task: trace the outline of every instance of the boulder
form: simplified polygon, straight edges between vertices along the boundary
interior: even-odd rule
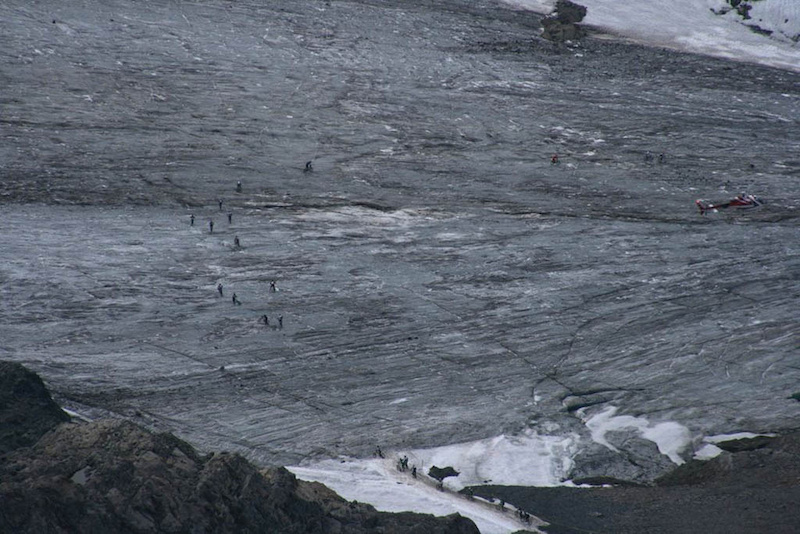
[[[554,13],[542,20],[543,31],[542,36],[543,38],[554,41],[560,41],[573,40],[582,37],[586,32],[577,24],[582,21],[585,16],[587,11],[585,7],[574,3],[568,0],[558,0]]]
[[[442,468],[436,466],[432,466],[428,472],[429,476],[441,482],[445,478],[453,476],[457,476],[460,474],[455,469],[449,466]]]
[[[572,2],[568,0],[558,0],[554,14],[556,19],[563,24],[576,24],[582,21],[585,17],[587,13],[586,7]]]
[[[759,449],[767,446],[776,438],[769,436],[763,436],[763,435],[750,438],[742,438],[715,443],[716,446],[725,451],[730,452],[739,452]]]

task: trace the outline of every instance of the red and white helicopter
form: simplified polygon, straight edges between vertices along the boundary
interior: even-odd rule
[[[754,195],[751,194],[741,193],[731,200],[723,202],[713,202],[699,198],[695,203],[699,210],[701,215],[705,215],[709,211],[716,211],[720,209],[732,208],[743,209],[751,209],[762,205],[762,200]]]

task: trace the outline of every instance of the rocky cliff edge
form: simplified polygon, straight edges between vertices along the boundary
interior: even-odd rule
[[[258,532],[263,533],[404,533],[479,534],[472,520],[456,515],[441,518],[423,514],[379,512],[369,505],[346,501],[321,484],[300,481],[284,468],[258,469],[239,455],[224,453],[201,455],[185,442],[168,433],[153,433],[128,421],[109,420],[80,424],[65,422],[70,418],[55,405],[39,377],[18,364],[0,363],[0,418],[2,422],[0,466],[0,532],[32,533],[105,532],[130,533],[159,532],[192,533]]]

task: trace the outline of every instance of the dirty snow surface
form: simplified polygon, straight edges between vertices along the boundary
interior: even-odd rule
[[[5,0],[0,7],[0,251],[0,358],[22,362],[41,373],[63,405],[87,417],[115,415],[175,433],[203,449],[233,449],[262,464],[305,465],[340,457],[367,458],[378,444],[386,451],[413,451],[535,432],[564,455],[554,471],[566,476],[581,446],[612,456],[622,445],[612,437],[623,429],[656,443],[672,465],[690,457],[705,435],[778,432],[796,426],[799,403],[788,397],[800,389],[800,217],[800,74],[588,37],[579,43],[554,44],[538,40],[539,15],[486,1],[386,1],[162,2]],[[693,202],[700,197],[723,202],[744,190],[766,201],[759,209],[698,214]]]

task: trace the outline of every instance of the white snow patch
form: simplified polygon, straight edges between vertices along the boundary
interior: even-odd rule
[[[748,439],[762,436],[767,437],[775,437],[775,434],[758,434],[750,432],[737,432],[739,433],[723,434],[703,437],[703,441],[710,443],[718,443],[741,439]]]
[[[520,530],[521,525],[509,511],[503,514],[478,499],[471,501],[453,493],[468,486],[490,483],[504,485],[543,486],[572,485],[565,481],[567,473],[572,466],[572,459],[577,450],[578,436],[574,434],[566,436],[540,435],[536,430],[530,429],[520,434],[512,436],[505,435],[461,444],[401,452],[394,456],[387,454],[387,459],[333,459],[288,468],[300,479],[322,482],[346,499],[369,503],[379,510],[394,512],[408,510],[442,516],[457,512],[473,520],[483,534],[504,534]],[[456,477],[449,477],[444,480],[445,492],[437,491],[425,473],[434,465],[441,467],[452,467],[461,474]],[[409,467],[415,466],[419,472],[418,479],[412,478],[409,472],[401,473],[395,467],[397,459],[403,456],[409,457]]]
[[[659,451],[669,457],[671,461],[679,465],[685,463],[679,454],[691,443],[692,437],[688,428],[676,422],[663,422],[651,427],[641,429],[642,437],[657,444]]]
[[[74,411],[67,408],[61,407],[62,411],[63,411],[72,418],[81,420],[85,422],[92,422],[92,419],[79,413]]]
[[[629,429],[635,429],[642,438],[654,442],[661,453],[669,457],[677,466],[686,462],[679,456],[690,444],[692,440],[691,434],[688,428],[676,422],[664,422],[653,425],[645,418],[625,415],[616,417],[617,407],[610,406],[603,411],[586,419],[584,410],[578,410],[578,413],[591,433],[592,439],[596,442],[616,452],[620,451],[606,440],[605,436],[607,432]]]
[[[297,216],[301,219],[311,221],[336,223],[338,225],[344,225],[348,223],[354,223],[361,228],[365,226],[409,226],[416,222],[419,213],[412,210],[405,209],[390,211],[382,211],[365,207],[354,206],[327,209],[312,209]]]
[[[563,436],[539,435],[535,430],[529,429],[521,434],[513,436],[503,435],[478,441],[430,449],[418,450],[409,453],[410,463],[426,469],[434,465],[441,467],[451,466],[459,472],[459,477],[445,479],[446,486],[458,490],[470,485],[490,483],[495,484],[531,486],[554,486],[565,485],[566,474],[572,466],[572,458],[576,451],[578,439],[577,435]]]
[[[506,534],[519,531],[521,526],[510,511],[504,514],[487,506],[478,500],[470,501],[461,496],[448,491],[439,491],[422,479],[422,474],[416,480],[407,473],[400,473],[395,469],[393,460],[387,459],[357,460],[342,459],[323,461],[307,467],[288,467],[299,479],[321,482],[346,499],[369,503],[381,511],[393,512],[412,511],[442,516],[458,513],[474,521],[482,534]]]
[[[770,0],[767,2],[750,2],[752,8],[749,13],[751,18],[747,21],[738,20],[740,23],[757,25],[762,28],[773,31],[772,37],[784,40],[791,40],[800,34],[800,3],[795,0]]]
[[[504,0],[505,3],[520,9],[525,9],[543,14],[549,14],[555,9],[556,0]]]
[[[583,23],[647,44],[742,61],[752,62],[800,72],[798,44],[792,40],[800,33],[800,3],[796,0],[771,0],[751,3],[750,20],[745,21],[732,10],[723,15],[718,14],[731,7],[723,0],[675,0],[665,3],[648,0],[581,0],[577,2],[588,9]],[[544,14],[552,13],[555,5],[555,0],[503,0],[507,5]],[[755,25],[774,32],[771,36],[756,34],[747,25]]]
[[[720,455],[723,451],[722,449],[711,443],[707,443],[695,452],[693,458],[697,460],[708,460],[716,457]]]

